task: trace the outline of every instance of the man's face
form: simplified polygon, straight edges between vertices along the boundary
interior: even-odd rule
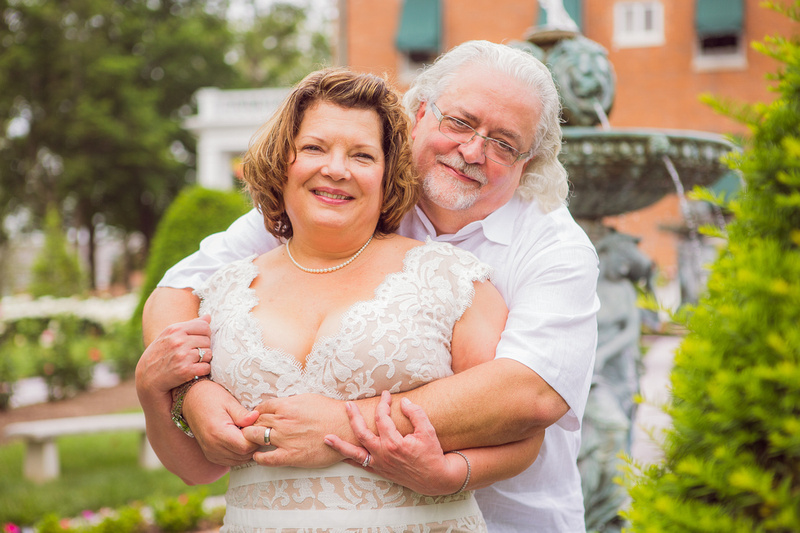
[[[476,136],[468,143],[460,144],[444,136],[439,130],[439,123],[429,105],[435,103],[441,113],[454,117],[468,124],[482,135],[506,142],[521,152],[527,152],[533,145],[533,132],[540,116],[540,106],[529,90],[509,76],[478,66],[465,66],[436,102],[424,102],[420,107],[412,133],[414,163],[423,180],[423,197],[419,203],[441,234],[454,232],[470,222],[482,219],[509,201],[518,185],[527,159],[522,159],[509,168],[484,157],[483,138]]]

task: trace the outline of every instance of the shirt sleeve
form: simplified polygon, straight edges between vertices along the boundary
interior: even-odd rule
[[[560,394],[571,409],[556,423],[568,430],[579,430],[592,380],[597,339],[597,313],[600,306],[596,291],[599,270],[597,254],[591,246],[574,243],[563,243],[516,262],[513,287],[510,291],[509,315],[497,349],[497,356],[516,360],[532,369]]]
[[[279,246],[282,242],[265,230],[263,217],[256,209],[252,210],[232,223],[226,231],[213,234],[202,240],[198,251],[180,261],[167,271],[159,283],[158,287],[185,288],[198,289],[215,272],[222,266],[237,260],[264,253]]]

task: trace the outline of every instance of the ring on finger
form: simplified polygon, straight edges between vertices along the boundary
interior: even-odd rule
[[[273,428],[267,427],[266,426],[263,439],[266,446],[270,446],[270,437],[271,429]]]
[[[203,360],[205,354],[205,350],[203,348],[199,348],[198,346],[197,351],[198,349],[199,359],[198,363],[201,363]]]
[[[371,460],[371,455],[368,451],[366,458],[362,464],[362,467],[366,468],[369,467]]]

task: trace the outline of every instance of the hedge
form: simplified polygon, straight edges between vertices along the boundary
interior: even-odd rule
[[[771,36],[753,47],[784,64],[773,78],[778,97],[772,104],[740,105],[716,101],[714,105],[719,110],[747,124],[752,133],[743,152],[729,159],[731,166],[742,173],[746,190],[727,206],[735,216],[727,231],[728,244],[712,267],[707,291],[687,318],[688,333],[677,352],[671,379],[673,399],[666,409],[674,422],[664,445],[665,462],[642,469],[630,463],[626,481],[633,502],[626,514],[632,532],[800,532],[800,285],[800,40],[796,35],[789,39]],[[800,22],[800,0],[771,7]]]

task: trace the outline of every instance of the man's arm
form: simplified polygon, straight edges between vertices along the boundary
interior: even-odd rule
[[[561,418],[569,409],[565,401],[537,374],[519,362],[508,359],[495,359],[455,375],[440,379],[409,391],[392,395],[392,418],[401,435],[413,433],[412,422],[400,411],[401,399],[406,397],[427,413],[445,451],[505,444],[539,436],[542,430]],[[341,460],[341,455],[324,445],[325,435],[333,434],[354,445],[361,446],[350,425],[344,402],[313,394],[304,394],[285,398],[275,398],[264,401],[255,409],[262,413],[255,426],[244,428],[243,433],[252,443],[263,437],[264,427],[272,427],[271,441],[278,449],[256,455],[255,461],[266,466],[325,466]],[[354,401],[364,418],[367,426],[373,432],[377,431],[375,413],[380,397]]]
[[[397,395],[392,403],[392,420],[404,436],[412,431],[410,423],[399,410],[400,400],[405,395],[428,414],[445,451],[509,443],[532,437],[556,422],[570,430],[578,430],[591,380],[597,331],[596,316],[598,305],[596,294],[597,256],[589,245],[555,247],[548,253],[519,259],[521,265],[515,272],[516,285],[505,295],[509,308],[509,317],[494,360],[460,373]],[[276,428],[271,439],[279,449],[267,456],[260,454],[256,461],[269,465],[291,465],[312,453],[326,435],[335,434],[351,444],[358,445],[342,406],[328,406],[327,400],[313,395],[302,395],[289,398],[269,399],[257,407],[263,413],[257,424]],[[369,429],[376,431],[374,416],[378,398],[357,401]],[[245,428],[245,434],[250,440],[258,430]]]

